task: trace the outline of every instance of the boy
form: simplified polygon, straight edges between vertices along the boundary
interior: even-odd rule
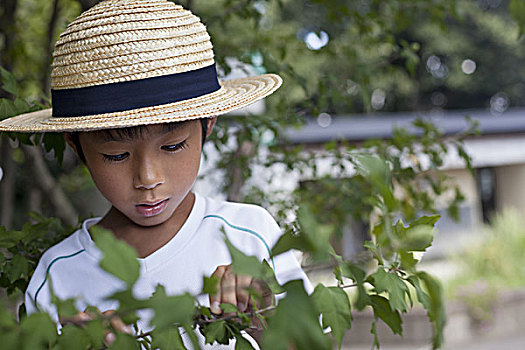
[[[113,206],[103,217],[86,220],[79,230],[43,255],[26,292],[27,311],[46,310],[58,321],[58,316],[50,300],[48,280],[52,278],[55,294],[61,298],[77,298],[79,310],[90,304],[105,312],[110,312],[119,306],[105,298],[123,287],[120,282],[99,268],[100,252],[94,245],[89,232],[91,226],[97,224],[112,231],[115,236],[135,248],[140,258],[141,274],[134,291],[138,297],[148,298],[160,282],[171,295],[187,291],[195,295],[201,291],[202,276],[214,275],[220,280],[217,294],[199,300],[204,305],[209,304],[213,313],[221,314],[219,303],[233,303],[242,311],[251,306],[247,288],[260,285],[249,276],[235,276],[229,266],[231,260],[223,240],[222,227],[233,244],[247,254],[269,260],[280,283],[293,279],[303,279],[307,290],[312,291],[307,279],[291,252],[269,259],[269,251],[280,235],[279,227],[265,210],[257,206],[216,201],[191,192],[198,171],[204,139],[211,134],[217,116],[245,106],[272,93],[281,85],[280,77],[270,74],[218,83],[211,42],[204,26],[197,17],[181,7],[165,0],[107,0],[86,11],[70,24],[55,46],[52,76],[53,109],[18,116],[0,122],[0,131],[33,132],[63,132],[67,141],[87,167],[97,187]],[[138,325],[144,329],[148,327],[145,315]]]

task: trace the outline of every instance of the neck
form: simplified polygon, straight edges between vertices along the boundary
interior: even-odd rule
[[[99,225],[113,232],[116,237],[124,241],[134,248],[140,258],[145,258],[162,247],[175,236],[186,221],[193,207],[195,199],[195,196],[191,191],[181,203],[170,218],[161,224],[153,226],[141,226],[136,224],[115,208],[113,206],[97,225]]]

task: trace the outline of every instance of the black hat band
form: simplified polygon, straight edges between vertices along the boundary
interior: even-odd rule
[[[138,80],[113,83],[80,88],[51,90],[53,109],[53,117],[73,117],[118,112],[172,103],[202,96],[220,90],[215,64],[206,67],[190,71]]]

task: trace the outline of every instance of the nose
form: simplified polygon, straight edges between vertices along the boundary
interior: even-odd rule
[[[165,179],[163,173],[161,163],[149,157],[141,157],[136,160],[134,165],[135,169],[135,174],[133,182],[135,188],[140,189],[152,189],[164,183]]]

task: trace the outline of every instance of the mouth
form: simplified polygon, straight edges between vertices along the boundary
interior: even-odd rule
[[[145,217],[149,217],[157,215],[163,212],[166,207],[168,200],[169,202],[169,197],[168,199],[154,201],[152,202],[145,202],[135,205],[137,212],[141,215]]]

